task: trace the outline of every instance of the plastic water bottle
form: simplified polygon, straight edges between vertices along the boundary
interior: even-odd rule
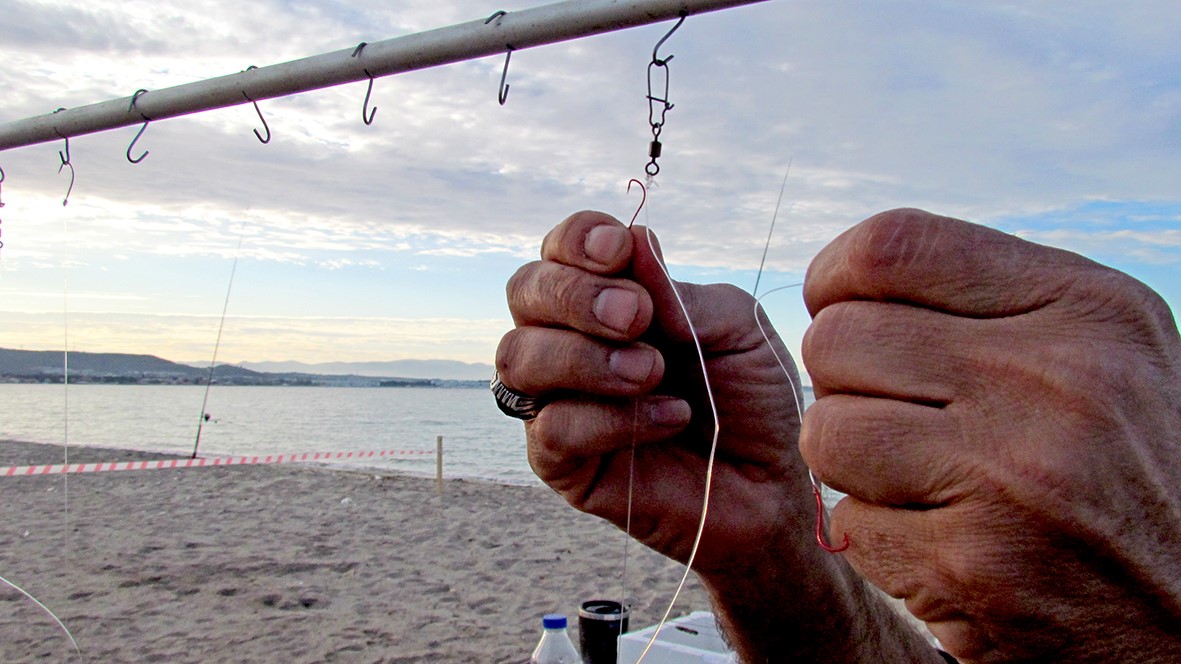
[[[581,664],[582,660],[567,632],[567,618],[560,614],[548,614],[543,617],[543,634],[531,657],[530,664]]]

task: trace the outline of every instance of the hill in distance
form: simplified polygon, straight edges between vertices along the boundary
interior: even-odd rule
[[[244,363],[239,365],[219,364],[214,371],[215,381],[239,384],[386,384],[376,379],[392,379],[391,385],[415,384],[466,383],[480,382],[486,385],[494,370],[491,364],[474,364],[445,360],[401,360],[386,362],[319,363],[283,362]],[[208,365],[178,363],[151,355],[118,353],[95,353],[78,351],[69,353],[68,363],[71,380],[86,382],[203,382],[209,375]],[[31,351],[0,348],[0,378],[6,382],[63,379],[63,351]]]
[[[377,362],[341,362],[307,363],[292,361],[241,362],[235,365],[247,370],[269,373],[291,373],[329,375],[348,375],[374,377],[398,377],[419,379],[472,380],[490,380],[494,369],[491,364],[479,363],[469,363],[447,360],[396,360]]]

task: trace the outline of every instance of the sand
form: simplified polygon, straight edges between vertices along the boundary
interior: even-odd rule
[[[438,496],[434,480],[378,472],[292,465],[96,473],[64,476],[0,478],[0,575],[27,590],[53,610],[71,630],[82,651],[75,655],[66,636],[35,605],[13,590],[0,590],[0,662],[526,662],[540,632],[540,615],[553,611],[575,616],[581,600],[619,597],[624,535],[615,527],[572,509],[548,489],[449,479]],[[626,584],[633,603],[632,629],[658,622],[684,568],[632,543]],[[62,462],[62,448],[0,440],[0,466]],[[147,458],[155,455],[73,447],[70,462]],[[704,591],[694,580],[674,610],[676,615],[709,608]]]

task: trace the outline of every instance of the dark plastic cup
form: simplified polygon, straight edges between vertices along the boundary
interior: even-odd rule
[[[617,664],[618,639],[621,634],[628,631],[630,608],[622,606],[620,602],[609,600],[592,600],[582,603],[579,612],[579,634],[580,648],[584,664]]]

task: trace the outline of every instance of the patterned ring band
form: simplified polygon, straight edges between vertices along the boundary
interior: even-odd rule
[[[525,421],[531,420],[537,416],[544,404],[537,398],[517,392],[507,387],[500,381],[498,373],[494,373],[493,377],[490,383],[490,388],[501,411],[507,415]]]

